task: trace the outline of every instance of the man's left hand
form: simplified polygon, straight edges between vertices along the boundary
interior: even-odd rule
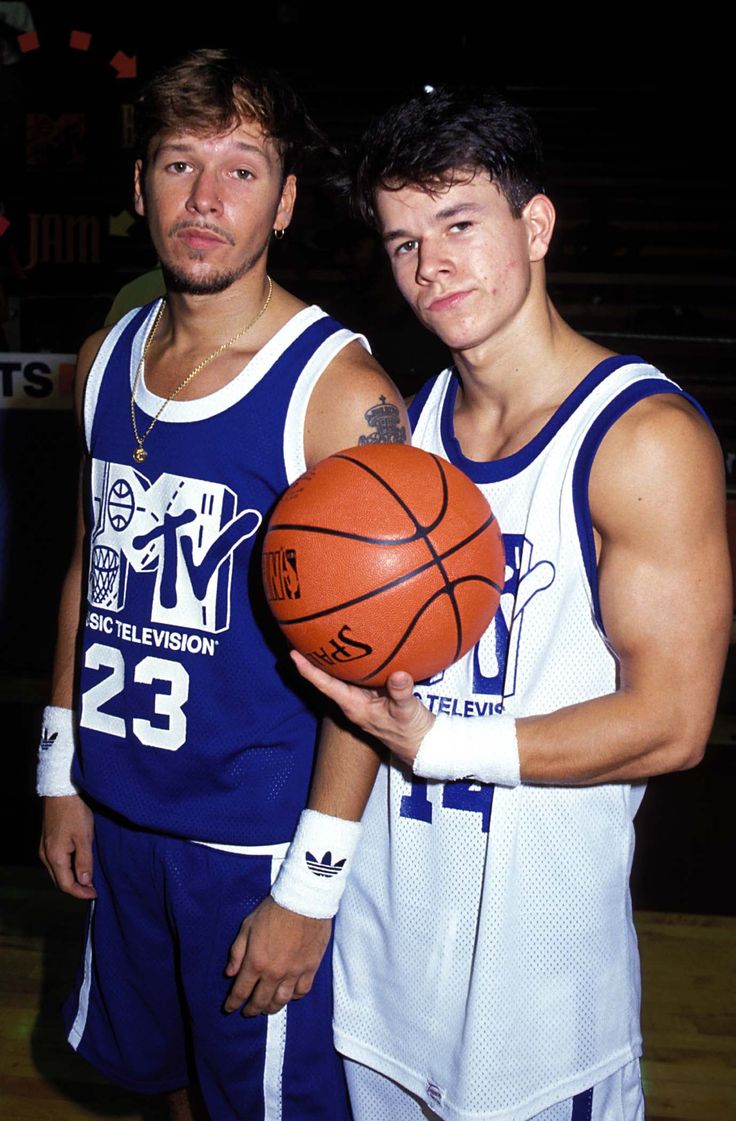
[[[289,1002],[308,994],[329,941],[332,919],[315,919],[283,909],[269,895],[243,921],[238,934],[232,945],[225,973],[234,980],[223,1009],[229,1013],[241,1008],[245,1016],[276,1013]]]

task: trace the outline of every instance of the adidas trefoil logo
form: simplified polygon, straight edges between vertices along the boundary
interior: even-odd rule
[[[334,876],[343,870],[347,857],[332,864],[332,853],[328,850],[319,861],[311,852],[307,851],[305,857],[308,869],[317,876],[330,877]]]
[[[58,736],[58,732],[49,733],[45,726],[42,730],[42,734],[40,744],[40,751],[48,751],[53,745]]]

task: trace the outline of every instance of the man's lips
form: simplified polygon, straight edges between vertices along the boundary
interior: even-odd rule
[[[198,230],[184,230],[177,234],[177,239],[185,243],[188,247],[200,249],[225,244],[224,239],[217,237],[209,232]]]
[[[180,224],[176,224],[170,231],[170,236],[174,236],[192,248],[205,248],[219,244],[234,245],[234,240],[231,235],[224,231],[207,227]]]
[[[426,310],[435,313],[440,312],[454,308],[470,294],[470,290],[463,290],[436,297],[432,302],[427,305]]]

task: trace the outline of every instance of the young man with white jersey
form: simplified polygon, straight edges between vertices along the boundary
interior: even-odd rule
[[[59,889],[92,903],[83,967],[66,1011],[70,1043],[112,1079],[141,1093],[168,1093],[175,1118],[191,1116],[190,1086],[199,1086],[210,1121],[347,1121],[349,1114],[341,1065],[332,1045],[330,962],[325,959],[341,874],[319,880],[304,869],[306,850],[348,861],[357,823],[350,821],[355,790],[368,791],[373,774],[354,764],[367,749],[326,718],[321,725],[319,764],[314,767],[318,715],[273,626],[260,585],[260,543],[270,509],[291,480],[337,449],[379,439],[403,442],[408,430],[403,401],[356,336],[272,282],[267,272],[268,246],[289,226],[296,195],[295,163],[318,136],[298,98],[278,76],[252,71],[226,51],[198,51],[152,79],[139,102],[135,208],[146,217],[166,282],[167,295],[91,337],[80,350],[76,395],[85,444],[77,546],[63,590],[51,704],[44,715],[37,790],[45,797],[41,857]],[[370,429],[374,405],[381,405],[381,435]],[[289,569],[289,558],[270,558],[269,567]]]
[[[505,537],[506,584],[495,620],[472,652],[432,680],[415,684],[406,673],[393,673],[384,692],[366,691],[332,679],[299,655],[293,655],[303,675],[341,706],[348,719],[389,747],[364,816],[364,836],[338,919],[336,963],[336,1042],[345,1055],[355,1121],[527,1121],[640,1121],[644,1117],[640,1075],[639,966],[628,885],[634,843],[633,820],[648,776],[692,766],[701,758],[714,714],[731,617],[721,451],[701,411],[674,383],[638,357],[616,355],[569,328],[546,293],[544,263],[556,215],[544,191],[537,134],[527,114],[496,94],[440,90],[424,93],[385,115],[369,130],[359,149],[353,198],[383,238],[397,284],[421,322],[447,344],[454,364],[420,390],[410,409],[415,443],[459,465],[488,497]]]

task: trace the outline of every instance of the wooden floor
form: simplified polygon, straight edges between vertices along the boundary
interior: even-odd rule
[[[0,868],[0,1115],[3,1121],[161,1121],[158,1106],[140,1101],[103,1081],[62,1042],[59,1009],[75,967],[81,936],[81,911],[73,901],[59,896],[48,886],[43,871],[25,868]],[[732,1121],[736,1116],[736,918],[640,912],[637,916],[644,980],[645,1083],[648,1121]]]

